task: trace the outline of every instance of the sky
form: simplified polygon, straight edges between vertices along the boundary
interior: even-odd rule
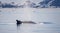
[[[14,2],[19,3],[24,1],[26,0],[0,0],[0,1],[5,2],[9,2],[7,3],[11,2]],[[29,0],[36,3],[37,3],[43,0]]]

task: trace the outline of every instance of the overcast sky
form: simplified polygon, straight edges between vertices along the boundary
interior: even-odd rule
[[[0,1],[5,2],[9,2],[7,3],[11,2],[14,2],[19,3],[24,1],[26,0],[0,0]],[[43,0],[29,0],[36,3],[37,3]]]

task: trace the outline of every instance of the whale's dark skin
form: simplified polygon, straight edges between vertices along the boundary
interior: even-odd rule
[[[16,20],[17,22],[17,24],[27,23],[32,24],[37,24],[35,22],[31,21],[24,21]]]
[[[22,22],[18,20],[16,20],[17,22],[17,24],[22,24]]]

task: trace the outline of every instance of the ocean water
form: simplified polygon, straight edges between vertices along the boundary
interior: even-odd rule
[[[37,9],[33,8],[1,8],[0,11],[0,23],[16,23],[16,19],[23,21],[33,21],[37,23],[40,22],[47,22],[60,23],[60,8],[41,8]]]
[[[22,24],[18,25],[14,24],[0,24],[0,33],[60,33],[60,25],[54,24]]]
[[[60,33],[60,8],[37,8],[39,9],[33,8],[0,8],[0,33]],[[37,23],[38,24],[25,24],[17,25],[16,22],[17,19],[23,21],[33,21]],[[53,24],[39,24],[39,22],[51,22]]]

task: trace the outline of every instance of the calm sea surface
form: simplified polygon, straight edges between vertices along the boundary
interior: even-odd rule
[[[60,8],[41,8],[37,9],[33,8],[1,8],[0,11],[0,23],[16,23],[16,19],[23,21],[33,21],[37,23],[40,22],[51,22],[59,24],[60,22]]]
[[[25,9],[21,8],[0,8],[0,33],[60,33],[60,8],[44,8],[46,9],[42,8],[40,9],[30,8],[23,8]],[[23,21],[33,21],[37,23],[38,24],[25,24],[17,25],[16,23],[16,19]],[[52,22],[52,24],[40,24],[37,22]]]
[[[0,33],[60,33],[60,25],[56,24],[23,24],[19,25],[13,24],[0,24]]]

